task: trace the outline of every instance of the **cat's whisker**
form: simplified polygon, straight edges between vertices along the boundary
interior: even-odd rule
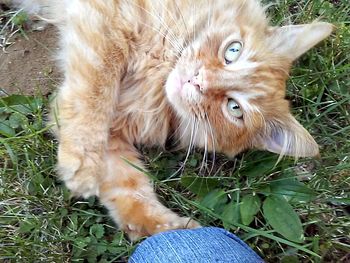
[[[191,127],[190,142],[189,142],[186,154],[185,159],[181,165],[173,174],[169,176],[169,179],[173,177],[177,174],[182,170],[184,169],[189,157],[193,147],[194,143],[194,139],[196,131],[195,130],[195,125],[197,120],[196,120],[195,116],[191,116],[191,118],[189,118],[189,124],[192,124]]]
[[[191,122],[191,120],[186,118],[187,119],[183,118],[178,126],[170,136],[170,138],[175,137],[176,139],[174,143],[176,144],[177,143],[181,142],[181,140],[187,132],[187,130]],[[185,121],[186,119],[187,121],[187,122],[186,126],[180,136],[176,138],[177,133],[179,132]]]
[[[158,1],[158,3],[160,3],[164,9],[169,15],[177,29],[180,34],[181,37],[183,42],[184,42],[185,46],[188,46],[189,44],[187,40],[185,39],[187,38],[183,36],[185,35],[181,32],[182,30],[179,26],[179,24],[177,20],[175,18],[173,14],[169,10],[163,2],[162,0]],[[175,3],[176,5],[176,0]],[[182,47],[184,46],[183,44]]]
[[[196,38],[196,23],[193,23],[193,40],[197,39]],[[195,1],[193,3],[193,9],[192,13],[194,21],[197,20],[194,18],[196,18]]]
[[[262,6],[265,13],[267,13],[269,8],[274,6],[278,6],[278,2],[276,1],[277,2],[272,2],[267,4],[263,6]],[[284,22],[283,20],[282,23],[280,24],[284,24],[283,22]],[[292,21],[290,20],[290,18],[288,22]],[[288,17],[291,18],[291,16]]]
[[[207,27],[209,30],[211,22],[212,10],[212,1],[210,0],[208,0],[209,9],[207,23]]]
[[[184,168],[194,147],[195,143],[195,138],[197,134],[198,128],[198,122],[196,117],[194,115],[192,118],[192,127],[191,132],[190,141],[187,152],[185,159],[183,163],[183,166]]]
[[[154,30],[158,33],[162,35],[165,39],[169,41],[169,42],[175,50],[180,54],[183,48],[183,47],[178,41],[176,37],[172,32],[169,27],[165,24],[163,20],[160,19],[160,17],[148,11],[148,10],[141,6],[135,3],[131,3],[135,6],[139,8],[143,11],[148,14],[152,17],[159,21],[166,31],[166,33],[172,34],[170,35],[164,33],[159,29],[158,29],[140,21],[138,22]],[[153,6],[152,4],[152,9],[154,10]]]
[[[180,52],[183,50],[183,46],[178,40],[178,38],[166,23],[162,18],[160,15],[158,15],[156,11],[157,11],[151,3],[151,7],[154,12],[155,10],[155,14],[153,16],[153,14],[149,12],[153,17],[158,18],[158,21],[162,24],[166,31],[167,33],[168,31],[170,35],[173,39],[177,45],[178,47],[177,51]]]
[[[205,129],[204,140],[204,150],[203,157],[201,165],[199,172],[199,174],[201,174],[204,167],[205,168],[207,165],[206,166],[208,151],[208,129],[207,124],[205,119],[203,123],[205,128],[204,131]]]
[[[206,121],[208,125],[210,133],[212,144],[212,150],[213,154],[212,163],[209,173],[210,174],[211,174],[214,168],[216,155],[215,144],[214,136],[212,126],[209,119],[208,115],[205,112]]]
[[[178,50],[176,44],[169,38],[168,37],[165,33],[161,32],[160,29],[158,29],[147,24],[139,21],[139,23],[153,30],[158,33],[166,39],[175,50],[177,52],[177,53],[173,54],[179,59],[181,55],[177,54],[178,53],[181,53],[181,50]]]
[[[194,140],[195,128],[196,118],[193,116],[192,115],[191,121],[192,127],[191,125],[191,130],[190,139],[188,147],[186,156],[183,164],[185,165],[187,161],[189,156],[192,149],[192,144]]]
[[[195,130],[192,143],[192,147],[191,151],[194,149],[197,135],[198,134],[199,126],[199,122],[197,117],[194,118],[195,122]]]
[[[140,21],[139,22],[139,23],[149,28],[158,33],[166,39],[177,52],[180,52],[177,48],[176,44],[172,41],[172,39],[168,37],[169,36],[164,33],[159,29],[155,27],[151,26],[148,24],[144,23]],[[176,55],[178,58],[180,57],[176,54]]]
[[[192,121],[190,120],[192,119],[188,119],[187,125],[186,126],[183,132],[179,137],[178,139],[181,143],[182,138],[184,137],[187,132],[188,128],[190,125]]]
[[[190,37],[190,33],[189,31],[183,15],[181,10],[178,5],[177,1],[174,1],[174,4],[181,18],[183,24],[185,28],[187,35],[185,39],[184,38],[186,46],[189,46],[189,40],[188,42],[187,38]]]
[[[241,12],[242,8],[246,5],[247,0],[244,0],[241,4],[237,11],[237,14]]]

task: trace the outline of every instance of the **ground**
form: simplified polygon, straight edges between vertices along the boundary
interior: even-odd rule
[[[280,25],[288,21],[296,23],[306,23],[320,17],[335,24],[336,30],[331,37],[301,58],[294,67],[288,85],[288,94],[294,114],[313,135],[320,146],[321,157],[317,159],[301,159],[296,161],[287,158],[276,164],[277,156],[263,152],[249,151],[232,160],[217,156],[213,172],[200,174],[202,156],[200,150],[192,153],[181,176],[177,175],[169,177],[182,163],[186,154],[182,152],[162,152],[157,149],[143,149],[150,173],[162,202],[179,213],[196,218],[201,224],[224,227],[243,239],[268,262],[350,262],[350,228],[349,211],[350,199],[350,63],[349,59],[350,41],[350,7],[347,0],[327,1],[323,0],[307,1],[284,0],[268,8],[273,22]],[[71,198],[69,192],[55,176],[55,170],[57,142],[50,134],[45,122],[51,94],[62,78],[54,61],[57,40],[54,28],[49,26],[45,30],[32,32],[21,15],[12,20],[14,27],[4,25],[14,16],[13,10],[0,10],[0,44],[4,43],[2,36],[18,29],[18,33],[8,40],[13,45],[6,45],[5,52],[0,51],[0,134],[0,262],[125,262],[137,244],[128,241],[122,232],[118,231],[105,210],[95,198],[87,199]]]
[[[54,27],[50,26],[42,31],[27,32],[25,37],[19,34],[10,41],[15,42],[4,51],[0,52],[0,73],[1,87],[9,94],[22,94],[33,95],[39,91],[44,95],[46,95],[52,91],[53,85],[59,83],[61,77],[55,61],[54,55],[57,50],[57,33]]]

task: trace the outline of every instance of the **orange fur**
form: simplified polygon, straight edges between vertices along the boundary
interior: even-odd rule
[[[285,99],[285,85],[292,62],[303,53],[329,35],[332,29],[330,24],[318,22],[307,25],[273,28],[269,26],[262,7],[254,0],[203,0],[199,1],[185,0],[176,1],[168,0],[90,0],[60,1],[47,1],[45,6],[52,9],[46,14],[59,26],[61,34],[61,51],[59,57],[65,77],[53,107],[54,114],[58,116],[57,135],[59,139],[58,166],[61,177],[75,194],[86,196],[98,195],[119,226],[128,233],[132,239],[173,228],[198,227],[197,223],[180,217],[160,204],[146,175],[129,165],[125,159],[142,167],[134,145],[139,144],[164,146],[167,137],[174,133],[184,149],[195,145],[209,151],[219,151],[231,156],[249,148],[261,148],[284,155],[301,156],[312,156],[318,153],[317,145],[308,132],[290,115],[288,103]],[[237,60],[230,64],[226,64],[224,57],[228,44],[238,41],[244,44]],[[244,118],[235,118],[228,109],[228,102],[233,99],[240,107]]]

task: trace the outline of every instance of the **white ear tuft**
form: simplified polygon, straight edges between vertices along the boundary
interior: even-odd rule
[[[318,145],[312,137],[302,125],[289,113],[282,121],[275,120],[270,122],[266,133],[259,140],[259,148],[282,155],[287,155],[295,157],[308,157],[317,156],[319,153]]]
[[[315,22],[310,24],[285,26],[278,28],[273,29],[273,33],[270,41],[271,41],[270,45],[273,47],[273,51],[294,60],[330,35],[333,29],[333,25],[329,23],[321,22]]]

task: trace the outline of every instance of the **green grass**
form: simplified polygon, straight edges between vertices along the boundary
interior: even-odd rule
[[[330,38],[302,57],[294,67],[288,86],[288,94],[295,115],[313,135],[321,148],[321,159],[300,159],[296,162],[286,158],[276,165],[277,156],[266,152],[249,151],[230,161],[220,155],[211,174],[205,173],[198,176],[202,156],[199,151],[192,154],[181,176],[168,177],[179,167],[185,156],[183,152],[160,152],[156,149],[143,149],[149,171],[161,199],[167,206],[184,215],[193,216],[204,225],[212,225],[224,227],[240,236],[268,262],[348,262],[350,250],[350,222],[349,218],[350,192],[350,54],[350,6],[347,1],[300,1],[284,0],[268,9],[275,24],[309,22],[320,16],[336,25],[337,29]],[[55,159],[57,144],[44,125],[49,99],[40,95],[31,97],[19,95],[3,98],[0,103],[0,262],[78,262],[86,259],[90,262],[125,262],[135,247],[114,225],[104,209],[94,197],[87,200],[71,198],[67,189],[55,177]],[[290,224],[286,228],[273,215],[276,208],[281,209],[289,216]]]

